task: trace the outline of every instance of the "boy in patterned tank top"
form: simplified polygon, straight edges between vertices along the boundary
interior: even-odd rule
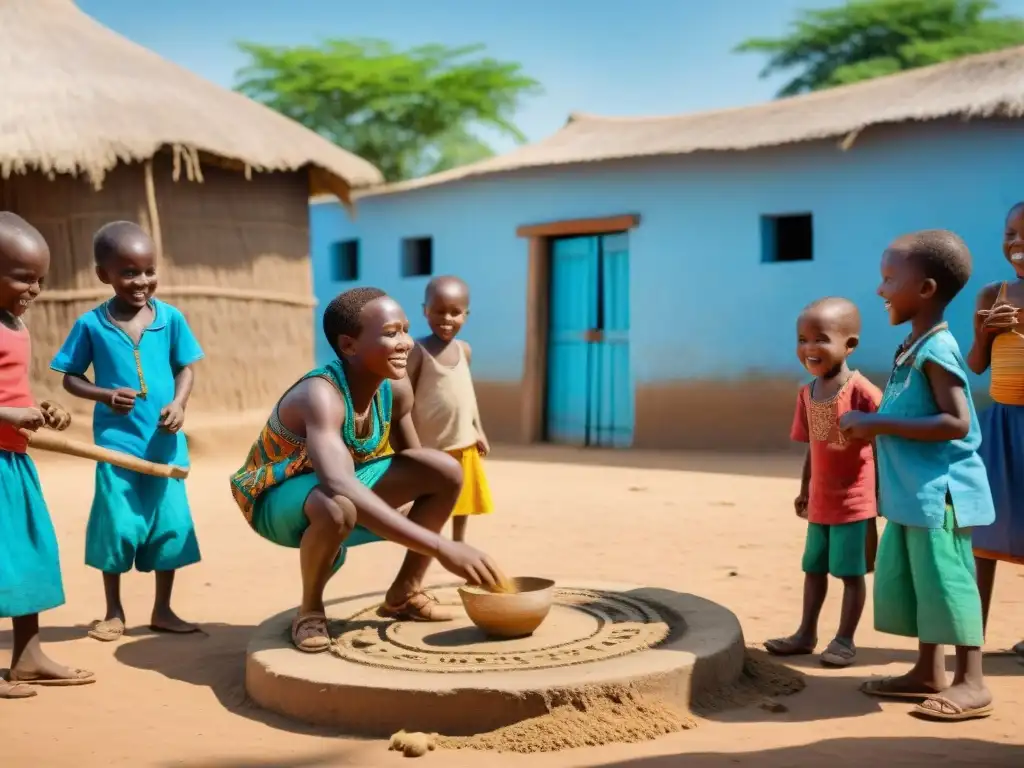
[[[846,667],[856,659],[854,636],[866,601],[867,544],[874,530],[876,511],[875,466],[871,444],[863,440],[847,440],[839,430],[840,419],[849,411],[876,412],[882,393],[858,372],[850,369],[846,360],[858,346],[861,324],[857,307],[846,299],[830,297],[814,302],[802,311],[797,322],[797,358],[816,379],[800,389],[791,434],[793,440],[810,444],[805,459],[801,491],[795,503],[797,515],[808,520],[802,567],[805,574],[802,620],[794,635],[765,642],[768,652],[781,656],[812,654],[817,644],[817,624],[827,593],[829,575],[842,580],[844,590],[839,630],[819,659],[827,666]]]
[[[505,578],[487,554],[440,536],[461,491],[462,473],[457,461],[441,452],[421,447],[411,420],[412,392],[406,376],[409,352],[413,346],[406,315],[398,303],[377,288],[362,287],[341,293],[324,312],[323,329],[338,358],[306,374],[283,394],[241,468],[231,478],[232,493],[248,524],[262,537],[279,545],[300,549],[302,599],[290,633],[297,650],[310,653],[325,652],[331,645],[323,593],[329,579],[344,563],[348,547],[387,539],[409,550],[378,612],[395,620],[448,621],[455,617],[422,588],[426,571],[435,557],[446,570],[471,582],[493,588]],[[406,516],[397,510],[412,502]]]
[[[463,473],[463,488],[452,514],[453,540],[464,541],[469,516],[488,514],[493,511],[493,503],[481,457],[488,455],[489,445],[482,427],[470,370],[472,351],[468,343],[456,338],[468,318],[470,299],[469,288],[463,280],[453,276],[442,276],[431,280],[426,289],[423,310],[432,333],[420,340],[410,354],[409,375],[414,390],[413,421],[422,445],[444,451],[460,462]]]

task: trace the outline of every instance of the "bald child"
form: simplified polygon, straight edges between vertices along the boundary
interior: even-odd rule
[[[802,620],[794,635],[765,642],[768,652],[781,656],[813,654],[818,644],[818,620],[827,594],[829,576],[842,580],[844,588],[842,611],[838,632],[820,656],[825,666],[844,667],[853,663],[857,654],[853,638],[862,614],[866,597],[865,575],[869,571],[867,544],[877,516],[875,463],[870,442],[845,439],[839,428],[840,419],[849,411],[877,412],[882,392],[847,363],[859,343],[861,326],[859,311],[851,301],[831,296],[806,306],[797,319],[797,357],[814,379],[800,390],[791,433],[792,440],[809,444],[803,471],[801,491],[795,502],[797,515],[807,520],[807,533],[802,565],[805,576]]]
[[[418,340],[409,357],[409,376],[414,389],[413,423],[422,445],[448,453],[461,464],[464,479],[461,493],[452,513],[452,536],[455,541],[464,542],[469,516],[491,514],[493,502],[481,458],[489,453],[489,445],[482,426],[470,370],[472,351],[468,343],[456,338],[469,317],[470,295],[468,284],[456,276],[441,276],[429,281],[424,295],[423,312],[432,333]]]

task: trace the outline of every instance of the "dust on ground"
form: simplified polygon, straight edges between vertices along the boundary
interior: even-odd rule
[[[188,486],[204,560],[177,576],[176,609],[186,618],[202,622],[205,634],[185,637],[156,635],[146,630],[152,598],[152,577],[130,573],[123,584],[129,631],[121,643],[103,644],[85,637],[88,624],[102,614],[101,577],[83,565],[85,524],[91,499],[93,466],[85,461],[39,457],[41,477],[60,541],[67,604],[44,615],[43,641],[60,661],[96,670],[97,684],[74,689],[42,689],[36,699],[0,702],[3,764],[81,767],[290,768],[396,765],[405,758],[384,740],[357,740],[267,714],[247,701],[244,691],[244,650],[255,625],[299,602],[297,553],[268,544],[249,530],[230,497],[227,477],[241,463],[254,428],[240,437],[229,430],[193,442],[194,467]],[[799,567],[804,528],[791,509],[801,461],[795,457],[585,453],[550,448],[498,450],[487,465],[498,508],[494,515],[469,522],[469,540],[493,554],[508,574],[637,583],[699,594],[735,611],[750,645],[793,631],[799,618],[802,578]],[[913,642],[873,632],[870,599],[858,638],[859,664],[843,670],[822,669],[813,656],[788,660],[770,689],[745,679],[722,701],[698,702],[697,727],[668,732],[654,740],[526,754],[461,749],[429,752],[422,760],[483,768],[593,766],[655,768],[687,764],[714,767],[862,766],[866,760],[891,766],[929,766],[936,762],[1019,767],[1024,743],[1024,668],[1008,655],[990,654],[984,662],[997,705],[992,718],[960,724],[922,722],[908,715],[909,704],[875,700],[858,693],[859,682],[873,675],[901,673],[914,659]],[[403,555],[397,547],[384,543],[356,548],[328,590],[328,598],[385,590]],[[997,652],[1024,637],[1024,568],[999,568],[988,647]],[[841,592],[836,584],[822,614],[822,648],[836,628]],[[0,625],[0,666],[6,666],[11,640],[9,624]],[[451,578],[435,565],[430,578],[445,583]],[[756,654],[751,675],[763,682]],[[789,690],[806,676],[806,690]]]

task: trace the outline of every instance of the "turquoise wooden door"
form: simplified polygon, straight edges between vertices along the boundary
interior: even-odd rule
[[[628,235],[617,235],[559,239],[552,242],[547,397],[547,439],[552,442],[584,446],[628,447],[632,442],[634,418],[633,391],[629,363],[629,286]]]
[[[597,325],[598,303],[598,276],[599,258],[597,237],[557,239],[552,243],[551,260],[547,387],[547,439],[552,442],[579,445],[587,445],[589,409],[589,372],[591,368],[591,345],[588,341],[588,333]]]

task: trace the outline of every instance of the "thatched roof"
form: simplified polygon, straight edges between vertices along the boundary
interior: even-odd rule
[[[366,190],[358,198],[422,188],[472,177],[535,167],[564,165],[627,158],[688,154],[703,151],[738,151],[840,137],[847,148],[861,131],[872,126],[955,117],[1019,117],[1024,115],[1024,47],[1016,47],[867,81],[752,106],[672,116],[613,118],[573,113],[565,127],[548,138],[505,154],[438,174]]]
[[[98,186],[105,174],[119,163],[151,158],[160,148],[171,147],[188,162],[204,153],[253,170],[280,171],[311,167],[311,192],[329,192],[347,201],[349,190],[381,182],[383,177],[374,166],[266,107],[208,81],[131,42],[87,16],[70,0],[0,0],[0,176],[37,169],[43,172],[84,174]]]

